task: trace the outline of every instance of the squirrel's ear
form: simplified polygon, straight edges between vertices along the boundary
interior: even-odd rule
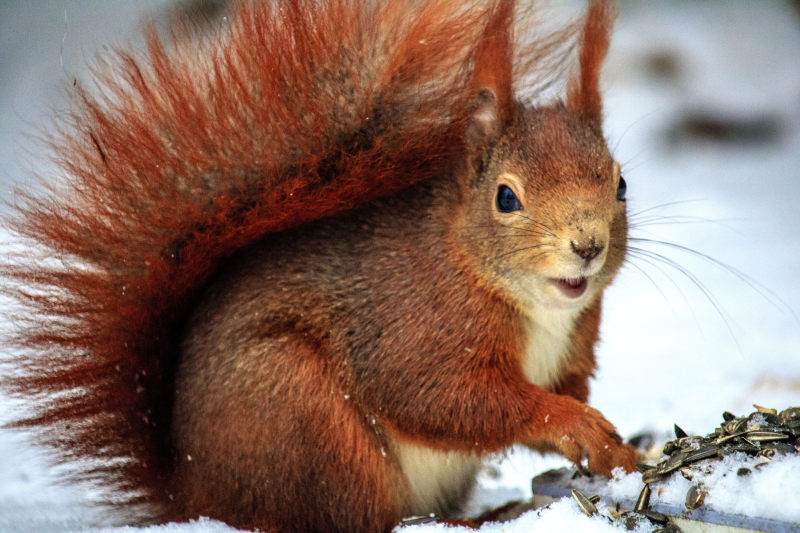
[[[489,18],[474,52],[474,67],[472,84],[480,99],[484,99],[491,93],[492,105],[495,117],[499,122],[501,128],[510,121],[514,102],[512,82],[513,78],[513,58],[514,44],[513,39],[514,5],[513,0],[498,0],[490,13]]]
[[[468,120],[464,135],[464,140],[468,153],[472,157],[482,158],[484,154],[499,138],[501,131],[501,126],[497,110],[497,98],[493,90],[484,88],[479,91],[476,98],[474,110]]]
[[[474,52],[474,68],[472,78],[472,84],[476,92],[471,114],[468,119],[464,135],[464,141],[470,158],[476,161],[482,159],[486,152],[498,139],[503,129],[511,119],[513,102],[512,72],[514,43],[512,33],[514,18],[514,0],[497,0],[491,11],[485,27]]]
[[[599,74],[602,63],[608,49],[615,12],[609,0],[590,0],[582,32],[579,50],[579,71],[569,79],[567,91],[567,106],[576,113],[599,127],[601,122],[602,106],[599,88]]]

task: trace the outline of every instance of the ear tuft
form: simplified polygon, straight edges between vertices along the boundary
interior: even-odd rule
[[[599,74],[602,63],[608,50],[615,12],[609,0],[590,0],[583,28],[579,50],[579,72],[571,77],[568,84],[567,103],[568,107],[581,116],[598,126],[601,124],[602,104],[599,89]]]
[[[512,83],[513,79],[513,69],[514,49],[513,30],[515,5],[513,0],[497,0],[493,8],[475,52],[475,62],[473,76],[473,88],[480,93],[487,89],[492,93],[494,112],[499,119],[501,127],[511,120],[514,99]]]

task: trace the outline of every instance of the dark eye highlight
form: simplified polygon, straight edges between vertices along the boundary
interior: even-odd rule
[[[620,176],[616,197],[617,201],[626,201],[626,195],[627,187],[626,182],[623,177]]]
[[[497,207],[499,211],[506,213],[517,211],[522,209],[522,205],[517,197],[511,188],[505,185],[500,185],[498,189],[496,200]]]

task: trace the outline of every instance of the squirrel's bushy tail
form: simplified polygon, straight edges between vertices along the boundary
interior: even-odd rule
[[[13,425],[47,428],[41,437],[73,457],[131,458],[123,461],[93,461],[82,465],[80,475],[88,479],[117,474],[120,487],[163,499],[162,476],[169,472],[170,379],[182,319],[194,296],[223,259],[266,234],[334,213],[445,171],[463,149],[461,138],[479,79],[499,80],[511,92],[511,62],[482,58],[494,38],[510,40],[510,1],[469,6],[443,0],[378,2],[297,0],[238,4],[213,37],[183,27],[167,47],[153,29],[147,30],[147,52],[140,57],[119,50],[96,70],[97,90],[74,89],[74,105],[49,142],[62,176],[47,179],[48,194],[41,196],[18,194],[15,214],[8,222],[27,248],[15,248],[0,265],[4,290],[19,300],[12,313],[16,327],[12,343],[20,351],[2,384],[9,391],[35,400],[31,411]],[[526,50],[529,56],[563,44],[563,35]]]

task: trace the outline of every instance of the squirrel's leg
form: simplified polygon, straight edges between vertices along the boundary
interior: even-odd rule
[[[187,516],[207,515],[238,527],[258,527],[266,531],[387,532],[402,518],[401,504],[405,488],[397,463],[383,454],[381,438],[342,390],[334,369],[327,363],[322,345],[294,333],[278,338],[255,338],[213,362],[192,360],[198,358],[188,353],[179,372],[180,394],[176,399],[175,439],[178,462],[174,481],[176,501],[184,506]],[[197,395],[192,394],[192,386],[197,386]]]
[[[608,475],[614,467],[621,467],[628,472],[633,472],[637,459],[637,451],[632,447],[623,443],[613,426],[600,412],[572,396],[548,392],[540,389],[533,394],[540,399],[534,401],[534,417],[523,430],[523,442],[530,447],[542,451],[557,451],[579,466],[583,457],[588,458],[589,471]]]

